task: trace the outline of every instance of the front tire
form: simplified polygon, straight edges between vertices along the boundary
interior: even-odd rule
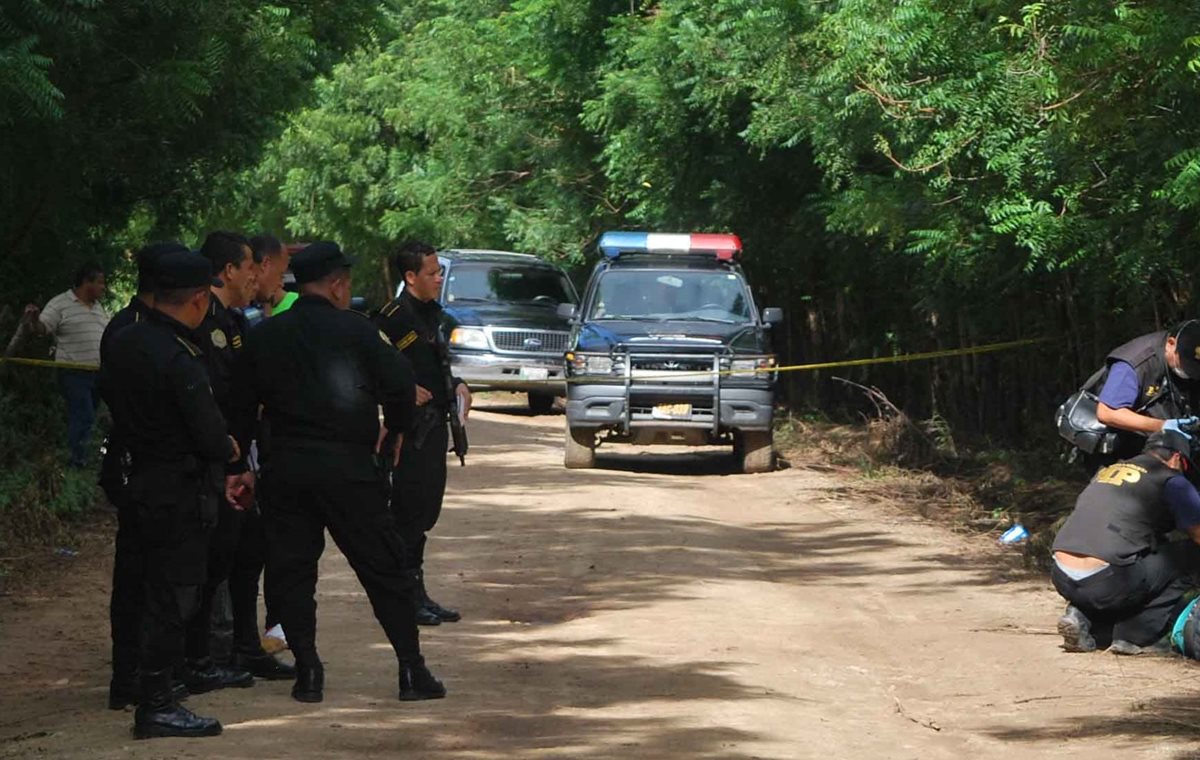
[[[740,445],[735,444],[735,453],[740,454],[742,472],[747,474],[773,471],[775,463],[773,445],[773,436],[771,431],[746,431],[738,435]]]
[[[555,395],[536,392],[527,392],[527,399],[528,406],[532,414],[540,415],[552,413],[555,399]]]
[[[568,422],[566,430],[564,457],[564,466],[569,469],[583,469],[595,467],[595,454],[596,438],[595,433],[592,429],[572,428]]]

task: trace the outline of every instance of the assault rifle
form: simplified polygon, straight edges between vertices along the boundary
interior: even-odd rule
[[[450,451],[454,452],[460,460],[460,466],[465,466],[465,457],[468,452],[469,442],[461,411],[461,400],[456,392],[454,380],[451,370],[449,351],[439,335],[437,346],[442,365],[448,397],[447,403],[451,437],[451,444]]]

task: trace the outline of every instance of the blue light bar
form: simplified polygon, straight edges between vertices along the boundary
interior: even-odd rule
[[[648,250],[648,242],[649,234],[645,232],[630,232],[610,231],[602,234],[599,243],[599,247],[605,257],[610,258],[617,258],[623,252],[644,252]]]
[[[715,255],[718,260],[730,261],[735,260],[742,250],[741,241],[736,235],[728,234],[694,233],[658,233],[613,231],[602,233],[598,247],[606,258],[615,259],[626,253],[700,254]]]

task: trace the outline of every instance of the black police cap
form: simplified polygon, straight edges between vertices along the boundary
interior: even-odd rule
[[[156,271],[158,260],[168,253],[186,253],[190,250],[179,242],[156,242],[148,244],[137,251],[134,258],[137,266],[137,287],[139,292],[145,292],[153,289],[157,286]]]
[[[1200,380],[1200,320],[1189,320],[1178,327],[1175,332],[1176,342],[1176,349],[1179,359],[1180,367],[1189,378],[1195,380]]]
[[[186,250],[167,252],[157,259],[155,265],[155,283],[157,288],[167,290],[206,287],[220,284],[211,274],[211,266],[209,261],[198,253]]]
[[[293,256],[291,260],[291,268],[297,284],[302,284],[317,281],[337,270],[351,267],[355,261],[346,255],[334,241],[319,241],[308,245]]]

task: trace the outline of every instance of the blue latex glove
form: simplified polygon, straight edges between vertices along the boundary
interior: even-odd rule
[[[1198,423],[1200,423],[1200,418],[1194,416],[1190,417],[1171,419],[1164,422],[1163,427],[1163,431],[1173,431],[1179,433],[1189,440],[1193,439],[1190,431],[1195,429]]]

